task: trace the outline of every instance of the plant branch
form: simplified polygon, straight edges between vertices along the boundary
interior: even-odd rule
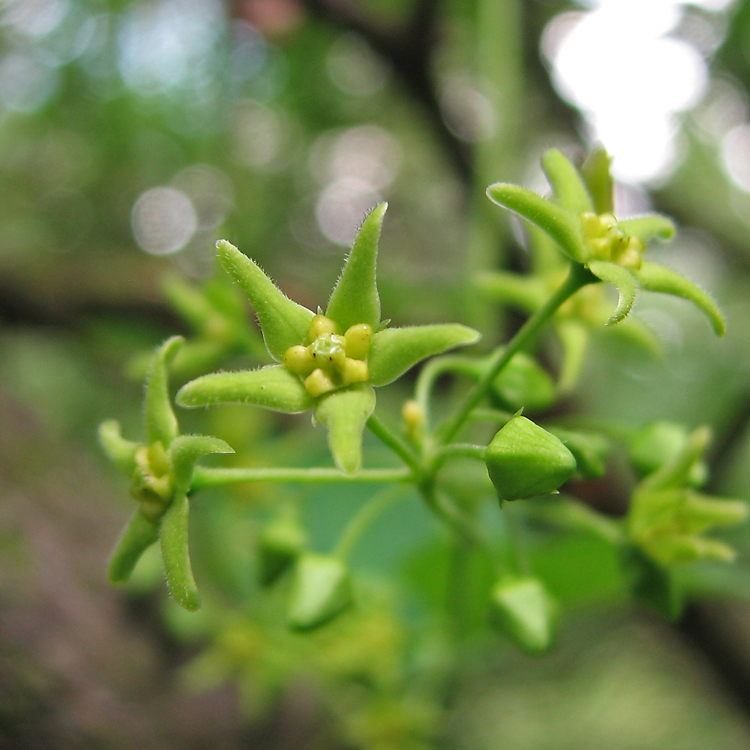
[[[410,445],[400,436],[394,432],[377,417],[372,414],[367,423],[368,429],[385,445],[400,457],[415,473],[419,473],[421,469],[420,459]]]

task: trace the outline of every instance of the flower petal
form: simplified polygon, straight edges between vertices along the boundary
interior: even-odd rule
[[[144,408],[147,437],[149,444],[159,441],[166,447],[179,432],[178,424],[172,408],[168,390],[167,367],[184,342],[183,336],[175,336],[166,340],[157,350],[152,360],[147,377]]]
[[[598,214],[613,213],[614,209],[613,192],[614,185],[610,172],[611,158],[603,147],[598,147],[590,153],[583,165],[581,171],[582,176],[594,203],[594,212]]]
[[[584,263],[590,255],[584,243],[579,218],[563,208],[529,190],[516,185],[504,183],[497,183],[488,187],[487,194],[492,201],[519,214],[548,234],[561,248],[566,255],[576,262]]]
[[[203,376],[184,385],[177,394],[176,402],[183,407],[194,407],[225,403],[251,404],[285,413],[301,413],[311,408],[314,402],[299,377],[282,365],[275,365],[247,371],[214,373]]]
[[[726,329],[726,323],[723,315],[713,299],[702,289],[678,273],[659,264],[644,262],[639,270],[634,272],[643,288],[650,291],[665,293],[686,299],[694,303],[706,314],[718,336],[723,336]]]
[[[176,437],[172,442],[168,452],[168,456],[175,484],[175,493],[179,495],[187,493],[192,478],[193,468],[196,461],[203,456],[211,454],[231,454],[235,451],[224,441],[214,437],[201,435],[185,435]]]
[[[373,337],[368,361],[371,383],[376,386],[387,385],[395,380],[417,363],[426,358],[459,346],[472,344],[479,340],[480,334],[475,330],[459,324],[438,324],[403,328],[390,328],[376,333]]]
[[[645,246],[652,238],[658,238],[664,240],[671,239],[675,233],[675,225],[668,217],[658,214],[653,213],[625,219],[618,221],[619,227],[624,230],[627,234],[640,240]]]
[[[605,325],[613,325],[624,319],[632,309],[638,289],[638,283],[632,272],[628,269],[615,263],[607,261],[591,261],[588,265],[590,271],[598,278],[615,286],[619,295],[618,303],[616,309]]]
[[[370,385],[363,383],[339,390],[321,398],[315,412],[316,419],[328,428],[328,441],[331,452],[337,467],[347,473],[354,473],[361,467],[362,453],[362,435],[367,421],[374,411],[376,399],[374,391]]]
[[[220,240],[217,244],[218,256],[225,270],[233,277],[249,298],[256,312],[267,349],[274,359],[281,361],[286,350],[292,346],[303,343],[306,338],[314,313],[286,297],[256,263],[242,253],[234,246],[225,240]]]
[[[99,441],[107,457],[121,469],[127,476],[132,476],[135,466],[135,453],[140,444],[122,438],[120,424],[115,420],[108,420],[100,424],[98,431]]]
[[[332,293],[326,312],[326,316],[337,322],[343,332],[353,325],[364,323],[376,329],[380,322],[380,302],[376,280],[376,268],[379,239],[383,220],[388,204],[381,202],[365,219],[357,234],[351,252],[347,258],[340,277]]]
[[[108,569],[108,578],[112,584],[122,583],[128,580],[135,566],[145,550],[157,541],[159,534],[158,525],[148,520],[139,507],[132,516],[121,535],[110,558]]]
[[[579,172],[563,153],[556,149],[549,149],[542,157],[542,167],[554,192],[555,202],[563,208],[576,214],[593,212],[594,208],[592,200],[587,188]]]
[[[161,520],[159,532],[165,573],[168,587],[172,596],[181,606],[190,611],[195,611],[200,608],[200,600],[196,584],[193,576],[189,554],[188,539],[189,509],[187,497],[181,496],[172,501]]]

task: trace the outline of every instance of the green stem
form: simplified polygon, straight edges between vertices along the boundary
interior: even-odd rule
[[[461,408],[453,417],[442,425],[437,432],[438,440],[444,444],[449,443],[456,435],[468,418],[471,412],[480,402],[490,388],[496,377],[518,352],[529,344],[564,302],[584,286],[597,280],[584,266],[574,263],[566,280],[552,296],[545,305],[530,317],[506,347],[497,350],[484,374],[467,395]]]
[[[415,400],[421,408],[429,429],[429,409],[431,393],[438,378],[445,373],[454,372],[460,373],[466,370],[467,359],[459,356],[445,356],[432,359],[421,369],[417,381],[415,391]]]
[[[344,530],[332,555],[343,559],[348,558],[356,543],[362,535],[378,517],[397,501],[405,497],[404,487],[391,487],[377,494],[365,503],[352,518]]]
[[[368,429],[385,445],[395,453],[411,468],[414,473],[418,473],[422,470],[419,458],[410,445],[400,436],[394,432],[373,414],[368,420],[367,425]]]
[[[362,470],[354,474],[347,474],[333,468],[217,468],[195,467],[190,489],[194,491],[205,487],[232,484],[254,482],[326,483],[388,483],[395,482],[402,483],[412,481],[413,473],[407,469],[378,469]]]
[[[439,468],[449,457],[462,457],[469,458],[481,461],[485,461],[486,447],[473,444],[466,444],[454,443],[443,447],[436,451],[434,468]]]

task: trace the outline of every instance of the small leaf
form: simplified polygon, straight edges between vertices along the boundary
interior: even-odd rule
[[[576,262],[585,263],[590,254],[584,243],[579,218],[561,207],[529,190],[516,185],[504,183],[497,183],[487,188],[487,195],[496,203],[517,213],[543,230],[562,248],[563,252]]]
[[[607,322],[607,325],[613,325],[624,319],[632,309],[638,289],[638,283],[632,272],[624,267],[608,261],[591,261],[588,265],[590,271],[599,279],[612,284],[617,289],[619,296],[617,307]]]
[[[611,214],[614,210],[614,186],[610,171],[611,159],[606,150],[600,146],[592,151],[582,166],[581,173],[594,203],[594,213],[599,214]]]
[[[540,278],[501,271],[491,271],[478,274],[476,284],[478,289],[489,299],[510,305],[527,313],[533,313],[544,304],[549,296],[549,291],[546,285]]]
[[[188,540],[189,508],[187,497],[183,496],[173,500],[161,520],[159,534],[165,573],[168,587],[175,601],[189,611],[195,611],[200,608],[200,599],[190,563]]]
[[[563,153],[556,149],[549,149],[542,157],[542,167],[554,192],[555,202],[563,208],[575,214],[590,213],[594,211],[591,197],[577,169]]]
[[[122,438],[120,424],[114,420],[108,420],[100,424],[98,431],[99,441],[107,457],[121,469],[128,476],[132,475],[136,465],[135,454],[140,444]]]
[[[370,385],[363,383],[336,391],[320,399],[314,416],[328,429],[328,439],[329,447],[337,467],[347,473],[354,473],[361,467],[362,453],[362,435],[367,421],[374,411],[376,400],[374,391]]]
[[[702,289],[675,271],[654,263],[644,262],[641,268],[634,272],[643,288],[650,291],[665,293],[680,297],[690,301],[697,305],[708,317],[717,335],[723,336],[726,329],[726,323],[723,315],[713,299]]]
[[[298,561],[291,590],[287,616],[290,627],[296,630],[305,631],[317,628],[325,624],[338,615],[352,603],[352,597],[350,573],[345,563],[337,558],[309,553],[302,556]]]
[[[306,338],[314,313],[286,297],[256,263],[242,253],[234,246],[225,240],[220,240],[217,244],[218,256],[224,268],[235,280],[247,295],[256,312],[261,328],[266,346],[271,356],[278,361],[282,360],[285,351],[292,346],[302,344]]]
[[[194,407],[225,403],[252,404],[285,413],[300,413],[312,408],[314,401],[305,388],[300,378],[283,365],[272,365],[255,370],[215,373],[203,376],[186,384],[177,394],[176,400],[179,405],[185,407]]]
[[[211,454],[231,454],[235,451],[224,441],[214,437],[199,435],[182,435],[173,440],[168,452],[169,461],[171,466],[175,485],[174,493],[178,495],[187,494],[191,482],[194,464],[200,457]]]
[[[376,268],[379,238],[387,203],[380,203],[365,219],[355,238],[351,252],[347,258],[340,277],[332,293],[326,312],[326,316],[336,321],[343,332],[353,325],[364,323],[376,329],[380,322],[380,302],[376,279]]]
[[[157,350],[152,360],[147,377],[144,408],[147,437],[150,444],[159,441],[166,447],[179,432],[178,424],[172,408],[168,390],[167,367],[185,341],[181,336],[175,336],[166,340]]]
[[[477,331],[459,324],[440,324],[402,328],[388,328],[373,335],[368,362],[371,383],[376,386],[386,385],[394,381],[413,366],[424,359],[457,347],[472,344],[479,340],[480,335]]]
[[[645,246],[652,238],[658,238],[664,240],[672,239],[676,231],[674,223],[668,217],[658,214],[648,214],[620,220],[619,219],[618,226],[630,236],[639,239]]]
[[[532,577],[504,579],[493,588],[491,596],[491,616],[497,626],[515,643],[528,652],[537,653],[547,650],[553,643],[559,614],[559,607],[540,580]]]
[[[128,522],[119,539],[111,556],[108,567],[108,577],[111,583],[118,584],[127,581],[141,556],[148,548],[158,540],[159,531],[158,525],[148,520],[139,507]]]
[[[576,469],[576,461],[573,455],[559,439],[523,416],[515,416],[501,428],[487,447],[485,461],[490,478],[501,500],[513,500],[540,496],[554,492],[565,482],[572,477]]]

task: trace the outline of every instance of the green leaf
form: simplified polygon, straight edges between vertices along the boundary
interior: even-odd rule
[[[282,360],[285,351],[292,346],[301,344],[305,341],[314,313],[286,297],[256,263],[242,253],[234,246],[225,240],[220,240],[217,244],[218,256],[224,268],[235,280],[247,295],[256,312],[266,346],[271,356],[278,361]]]
[[[413,366],[424,359],[457,347],[472,344],[479,340],[480,334],[475,330],[459,324],[438,324],[403,328],[388,328],[375,334],[372,339],[368,362],[371,383],[376,386],[386,385],[394,381]]]
[[[152,360],[147,377],[144,408],[147,437],[149,444],[160,441],[166,448],[179,432],[178,424],[171,405],[168,388],[167,367],[184,342],[183,337],[175,336],[166,340],[157,350]]]
[[[644,262],[639,270],[634,272],[643,288],[650,291],[665,293],[680,297],[690,301],[697,305],[708,317],[717,335],[723,336],[726,329],[726,323],[723,315],[713,299],[702,289],[675,271],[654,263]]]
[[[674,235],[676,230],[674,224],[668,217],[658,214],[647,214],[617,221],[619,227],[629,235],[638,239],[645,245],[653,238],[659,238],[663,240],[671,239]]]
[[[342,333],[355,324],[365,323],[376,329],[380,322],[381,309],[376,280],[376,268],[379,238],[387,203],[380,203],[365,219],[357,234],[351,252],[347,258],[340,277],[332,293],[325,315],[337,322],[341,328]]]
[[[506,579],[500,582],[493,588],[491,596],[491,616],[495,624],[515,643],[528,652],[538,653],[546,650],[553,644],[560,608],[539,579],[530,577]]]
[[[200,599],[190,563],[188,540],[189,524],[189,507],[187,497],[182,496],[175,499],[169,506],[161,520],[159,533],[164,567],[168,588],[175,601],[189,611],[195,611],[200,608]]]
[[[328,428],[328,441],[331,452],[337,467],[347,473],[354,473],[361,467],[362,453],[362,435],[367,421],[374,411],[376,400],[373,388],[368,384],[362,383],[330,393],[319,400],[315,413],[316,419]]]
[[[191,482],[194,464],[200,457],[211,454],[231,454],[235,451],[224,441],[214,437],[199,435],[183,435],[174,439],[168,451],[169,460],[175,485],[175,495],[187,494]]]
[[[589,269],[596,277],[605,282],[611,283],[617,289],[619,296],[618,303],[615,310],[607,322],[607,325],[613,325],[624,319],[632,309],[638,289],[638,283],[634,275],[629,269],[609,261],[591,261],[588,265]]]
[[[556,149],[550,149],[544,153],[541,160],[543,169],[553,190],[556,203],[563,208],[576,214],[587,213],[593,213],[594,207],[590,195],[577,169],[562,152]]]
[[[559,439],[523,416],[515,416],[501,428],[487,447],[485,461],[490,478],[501,500],[513,500],[541,496],[554,492],[565,482],[572,477],[576,469],[576,461],[573,455]]]
[[[185,407],[194,407],[225,403],[252,404],[285,413],[301,413],[313,407],[314,401],[305,388],[300,378],[282,365],[272,365],[255,370],[215,373],[203,376],[186,384],[177,394],[176,400],[179,405]]]
[[[477,288],[488,298],[514,307],[528,313],[532,313],[543,306],[549,296],[549,291],[546,285],[540,278],[501,271],[488,271],[478,274],[476,282]]]
[[[128,580],[135,566],[145,550],[158,540],[158,525],[148,520],[139,507],[129,520],[120,537],[110,558],[108,569],[108,577],[111,583],[115,584],[122,583]]]
[[[132,476],[136,465],[135,454],[140,444],[122,438],[120,424],[115,420],[108,420],[100,424],[98,431],[99,441],[107,457],[121,469],[127,476]]]
[[[614,186],[610,171],[611,158],[603,147],[598,147],[591,152],[582,166],[581,173],[594,203],[594,212],[598,214],[613,213],[614,209]]]
[[[349,570],[345,563],[337,558],[309,553],[302,556],[297,563],[288,606],[287,617],[290,627],[300,631],[308,631],[324,625],[352,604],[351,578]]]
[[[517,213],[543,230],[562,248],[563,252],[576,262],[585,263],[589,256],[589,252],[585,246],[579,218],[563,208],[529,190],[516,185],[504,183],[497,183],[487,188],[487,195],[496,203]]]

